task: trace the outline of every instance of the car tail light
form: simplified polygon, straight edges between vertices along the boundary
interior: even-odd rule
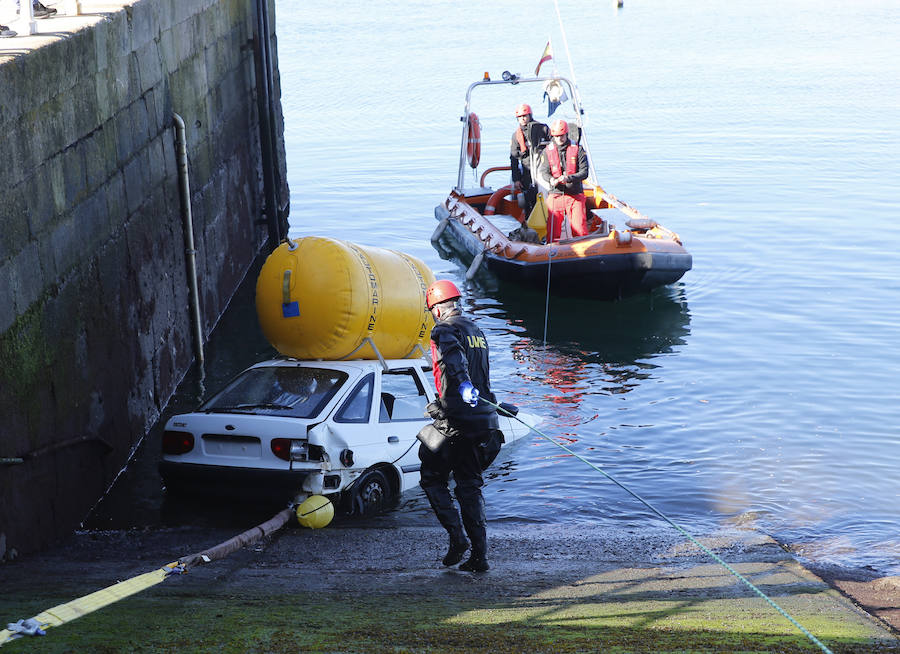
[[[286,438],[276,438],[271,441],[271,450],[275,456],[282,460],[289,461],[290,459],[290,452],[291,440]]]
[[[285,438],[276,438],[271,441],[271,449],[274,455],[280,459],[287,461],[307,461],[307,444],[303,441]]]
[[[194,448],[194,435],[188,432],[172,431],[164,431],[162,442],[162,449],[164,454],[177,455],[188,453]]]

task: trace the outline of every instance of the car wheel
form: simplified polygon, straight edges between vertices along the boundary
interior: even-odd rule
[[[384,473],[378,470],[370,470],[361,476],[354,485],[352,506],[354,513],[361,515],[371,515],[379,513],[387,507],[393,495],[391,487]]]

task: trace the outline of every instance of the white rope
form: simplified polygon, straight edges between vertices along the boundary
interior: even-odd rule
[[[558,0],[554,0],[554,4],[557,15],[566,54],[570,67],[570,72],[573,83],[575,86],[574,92],[578,95],[577,82],[575,75],[573,61],[570,54],[566,35],[558,3]],[[579,97],[579,106],[581,103]]]

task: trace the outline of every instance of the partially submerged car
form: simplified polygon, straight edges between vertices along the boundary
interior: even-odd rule
[[[250,367],[192,413],[176,415],[167,421],[162,439],[163,457],[159,469],[168,491],[273,498],[298,503],[313,493],[327,496],[346,511],[365,514],[375,512],[419,482],[418,432],[432,420],[425,415],[426,405],[436,398],[430,378],[431,365],[423,359],[396,359],[336,361],[303,361],[280,357]],[[523,437],[538,422],[536,416],[520,413],[514,418],[500,414],[500,425],[507,445]],[[517,408],[503,404],[514,415]]]

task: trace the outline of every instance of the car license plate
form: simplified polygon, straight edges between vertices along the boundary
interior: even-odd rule
[[[205,453],[209,455],[261,458],[261,444],[259,439],[255,437],[218,435],[210,434],[204,434],[203,439]]]

